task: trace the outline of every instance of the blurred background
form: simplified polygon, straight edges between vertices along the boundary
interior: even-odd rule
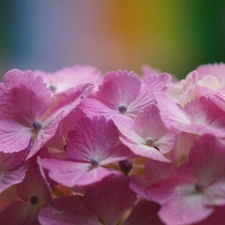
[[[142,64],[148,64],[165,72],[173,74],[181,78],[201,64],[225,61],[225,0],[220,0],[139,0],[19,0],[3,0],[0,4],[0,72],[2,77],[5,72],[13,68],[24,70],[29,69],[33,70],[40,69],[49,72],[53,72],[63,67],[75,65],[91,65],[98,68],[104,72],[111,70],[123,69],[132,70],[140,74]]]

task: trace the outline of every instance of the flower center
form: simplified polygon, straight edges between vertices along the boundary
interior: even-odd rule
[[[52,84],[49,85],[50,90],[54,93],[56,91],[57,87],[56,85]]]
[[[32,125],[34,129],[38,131],[39,130],[42,128],[42,123],[38,121],[35,121]]]
[[[204,185],[200,183],[196,183],[194,187],[197,192],[202,192],[204,188]]]
[[[147,137],[145,140],[145,145],[150,146],[150,147],[153,146],[154,142],[152,137]]]
[[[127,110],[127,105],[125,104],[120,104],[118,108],[118,111],[121,113],[125,113]]]
[[[30,199],[31,206],[32,205],[36,205],[37,204],[39,200],[37,196],[32,196]]]
[[[93,157],[92,159],[91,157],[90,163],[91,161],[91,165],[95,167],[99,165],[100,161],[98,157]]]
[[[119,166],[122,172],[123,171],[125,173],[129,173],[131,170],[133,166],[132,161],[128,160],[124,160],[119,162]]]

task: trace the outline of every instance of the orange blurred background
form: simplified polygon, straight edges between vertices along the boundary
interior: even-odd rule
[[[140,74],[142,64],[148,64],[165,72],[173,74],[181,78],[201,64],[225,61],[225,1],[193,0],[95,0],[22,0],[20,1],[2,1],[0,11],[0,70],[2,77],[6,71],[15,68],[23,70],[29,69],[33,70],[40,69],[52,72],[66,66],[78,65],[91,65],[97,67],[104,72],[111,70],[124,69],[133,70]]]

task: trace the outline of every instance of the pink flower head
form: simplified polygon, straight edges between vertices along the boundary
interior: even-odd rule
[[[119,117],[118,116],[114,118],[112,117],[122,134],[121,141],[128,147],[129,147],[134,154],[145,157],[161,161],[167,161],[165,162],[171,161],[167,157],[163,156],[168,153],[169,153],[174,146],[176,141],[176,136],[172,134],[168,133],[168,131],[161,120],[158,107],[154,104],[151,104],[143,110],[139,111],[138,115],[135,117],[134,121],[129,118]]]
[[[159,108],[161,117],[166,127],[172,132],[177,133],[181,133],[182,131],[190,133],[195,134],[201,135],[209,133],[217,135],[219,137],[225,137],[224,133],[225,123],[225,115],[223,110],[222,110],[210,99],[202,96],[199,100],[192,101],[183,108],[163,94],[159,93],[157,96],[158,104],[157,104]]]
[[[126,71],[121,71],[116,72],[110,72],[104,76],[103,84],[99,87],[99,91],[97,93],[96,98],[106,105],[110,109],[118,113],[122,114],[126,114],[132,117],[137,115],[138,111],[153,102],[155,102],[155,98],[154,93],[157,92],[161,92],[166,90],[166,86],[170,79],[170,75],[164,74],[157,76],[151,76],[146,79],[145,83],[142,83],[139,77],[135,73]]]
[[[74,130],[70,131],[68,135],[67,147],[68,157],[68,161],[49,159],[43,159],[43,167],[49,170],[49,176],[57,182],[66,186],[73,187],[76,185],[86,185],[100,180],[113,173],[119,173],[116,171],[110,170],[103,167],[105,165],[126,159],[132,156],[132,154],[127,147],[121,145],[116,145],[118,141],[119,131],[111,119],[107,121],[105,117],[95,117],[92,119],[85,117],[75,124]]]
[[[162,206],[159,212],[159,216],[166,224],[170,225],[186,224],[198,222],[206,218],[213,213],[215,206],[225,205],[225,166],[224,162],[225,158],[225,145],[212,135],[204,135],[199,139],[191,149],[189,156],[186,173],[185,170],[177,175],[169,177],[166,179],[159,180],[148,188],[147,195],[148,193],[149,198],[161,204]]]
[[[48,140],[55,134],[59,122],[73,110],[91,90],[92,86],[88,84],[72,89],[70,89],[66,92],[56,95],[53,99],[50,91],[46,86],[41,76],[36,76],[30,71],[23,72],[18,70],[11,70],[4,77],[4,84],[0,84],[0,94],[1,100],[0,104],[1,108],[0,115],[0,150],[7,153],[18,152],[27,148],[29,144],[31,146],[28,158],[34,155],[44,144]]]

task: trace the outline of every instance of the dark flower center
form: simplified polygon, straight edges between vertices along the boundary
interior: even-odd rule
[[[34,129],[38,131],[39,130],[42,128],[42,123],[38,121],[35,121],[32,125]]]
[[[197,192],[202,192],[205,186],[204,185],[200,183],[196,183],[194,187]]]
[[[57,87],[56,85],[52,84],[49,85],[50,90],[54,93],[56,91]]]
[[[31,206],[32,205],[36,205],[37,204],[39,200],[37,196],[32,196],[30,199]]]
[[[124,160],[119,162],[119,166],[122,172],[123,171],[125,173],[129,173],[131,171],[132,167],[133,166],[132,161],[128,160]]]
[[[125,104],[120,104],[118,108],[119,112],[121,113],[125,113],[127,110],[127,105]]]

